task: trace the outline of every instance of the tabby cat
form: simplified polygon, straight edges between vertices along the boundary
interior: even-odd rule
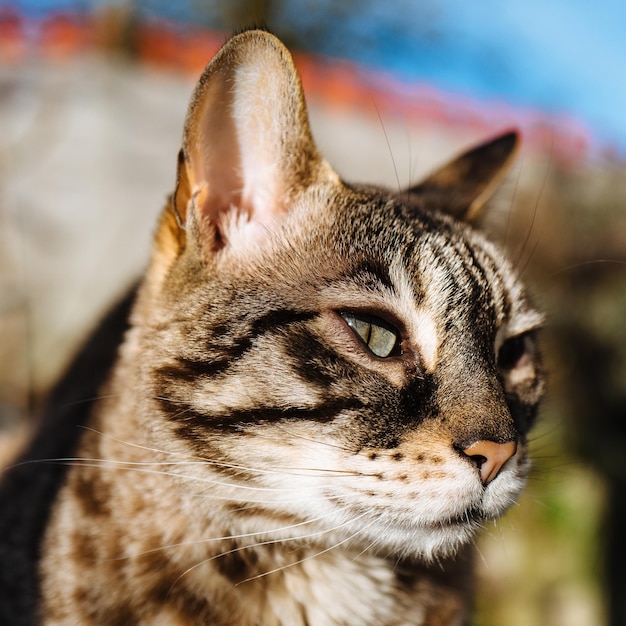
[[[543,385],[535,334],[542,321],[502,253],[472,225],[516,148],[517,135],[509,132],[460,156],[416,186],[401,193],[343,182],[316,150],[310,132],[300,81],[287,51],[277,39],[264,31],[247,31],[230,39],[207,67],[193,95],[185,124],[175,189],[158,223],[151,262],[139,287],[107,317],[54,392],[41,427],[20,463],[5,472],[0,495],[1,623],[59,625],[422,625],[466,624],[471,607],[472,551],[468,543],[482,524],[501,515],[516,499],[528,474],[526,436],[534,420]]]

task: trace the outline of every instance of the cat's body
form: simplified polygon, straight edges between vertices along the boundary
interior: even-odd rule
[[[532,334],[541,321],[499,250],[460,218],[472,218],[516,145],[510,134],[461,157],[414,189],[401,193],[344,184],[317,153],[311,139],[298,78],[285,49],[269,34],[252,31],[233,37],[207,69],[195,93],[187,119],[175,191],[158,227],[152,261],[139,289],[119,358],[97,401],[79,416],[89,427],[41,458],[76,458],[68,468],[57,465],[59,489],[43,487],[38,520],[21,542],[30,547],[31,569],[25,575],[39,600],[32,616],[43,624],[381,625],[465,623],[471,602],[471,554],[466,545],[482,521],[500,516],[515,500],[527,476],[526,438],[542,390],[542,377]],[[0,517],[0,525],[20,524],[18,515]],[[6,586],[20,587],[4,569]]]

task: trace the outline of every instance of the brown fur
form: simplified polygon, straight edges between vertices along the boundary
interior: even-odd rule
[[[186,122],[174,193],[159,222],[152,260],[140,290],[116,367],[95,408],[48,524],[41,561],[42,624],[69,624],[355,625],[465,624],[471,607],[471,550],[467,544],[480,522],[500,515],[518,495],[527,474],[526,439],[542,389],[542,372],[532,333],[541,321],[499,249],[458,218],[472,219],[516,147],[512,133],[463,155],[407,194],[344,184],[317,152],[310,133],[300,83],[287,50],[269,34],[251,30],[232,39],[206,69],[193,96]],[[397,334],[395,352],[378,357],[346,324],[345,311]],[[514,450],[487,480],[481,473],[482,458],[465,451],[484,441]],[[499,360],[503,344],[517,355],[505,363]]]

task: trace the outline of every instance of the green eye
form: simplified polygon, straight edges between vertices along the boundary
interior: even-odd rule
[[[398,347],[399,339],[399,334],[397,330],[382,320],[373,317],[359,316],[349,313],[341,313],[340,315],[351,329],[357,336],[374,355],[381,358],[385,358],[391,356]]]

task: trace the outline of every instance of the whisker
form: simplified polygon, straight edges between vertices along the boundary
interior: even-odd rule
[[[504,239],[504,244],[505,249],[508,249],[508,245],[510,230],[511,221],[513,213],[515,209],[515,199],[518,192],[521,175],[522,170],[524,165],[524,160],[523,158],[517,170],[517,174],[513,190],[512,196],[510,200],[510,210],[508,211],[507,220]]]
[[[605,264],[626,265],[626,261],[624,261],[617,259],[596,259],[594,260],[584,261],[567,266],[553,273],[548,275],[548,278],[553,278],[569,271],[590,265],[601,264]]]
[[[375,545],[381,543],[381,539],[380,538],[376,538],[371,542],[356,555],[352,560],[355,561],[357,560],[367,552],[371,550]]]
[[[475,540],[471,543],[473,544],[473,548],[476,554],[477,554],[483,565],[483,567],[488,568],[488,562],[477,542]],[[499,532],[501,537],[502,536],[502,532],[500,525],[497,526],[500,527],[500,528]]]
[[[166,396],[160,396],[158,395],[153,397],[155,400],[164,401],[168,403],[175,404],[185,404],[187,403],[183,400],[174,398]]]
[[[394,169],[394,173],[398,190],[398,194],[402,191],[397,165],[394,158],[393,152],[389,138],[383,120],[382,116],[378,107],[375,100],[373,100],[373,105],[374,107],[383,132],[391,160]]]
[[[535,254],[540,242],[541,242],[543,232],[540,231],[536,239],[532,249],[526,260],[524,264],[518,271],[520,278],[524,275],[529,265]]]
[[[101,395],[97,395],[63,403],[62,406],[65,407],[70,407],[77,406],[83,404],[89,404],[101,400],[109,399],[119,397],[121,394],[103,394]]]
[[[346,447],[324,441],[320,441],[316,439],[302,435],[294,433],[289,430],[283,425],[276,425],[276,428],[281,430],[286,433],[291,437],[302,440],[319,445],[337,449],[341,451],[348,452],[352,452]]]
[[[79,465],[83,467],[90,467],[102,469],[125,470],[148,474],[170,476],[170,477],[186,479],[199,482],[205,484],[251,491],[272,492],[284,492],[297,491],[301,490],[301,486],[285,487],[261,487],[225,482],[187,474],[182,474],[146,468],[145,465],[161,465],[157,462],[153,463],[122,461],[102,459],[76,458],[67,458],[47,459],[24,462],[27,463],[55,463],[73,465]],[[165,463],[165,465],[177,465],[177,463]]]
[[[517,269],[521,261],[524,256],[531,236],[533,232],[537,216],[538,215],[539,203],[545,190],[551,168],[551,158],[550,158],[546,167],[540,189],[536,199],[530,224],[527,230],[526,235],[513,264]]]
[[[236,586],[259,579],[295,566],[307,561],[311,560],[331,551],[352,540],[357,536],[369,528],[371,524],[370,524],[357,530],[348,537],[341,541],[329,547],[314,554],[310,555],[292,563],[276,568],[246,579],[236,584]],[[356,518],[349,520],[346,524],[354,521],[366,515],[365,512]],[[331,530],[336,530],[339,526]]]
[[[237,534],[183,542],[160,546],[159,547],[133,554],[132,557],[140,557],[145,555],[170,549],[180,547],[194,546],[223,541],[251,538],[256,536],[277,533],[312,524],[325,519],[334,515],[338,512],[343,512],[349,508],[347,505],[323,515],[300,522],[259,532],[253,532]],[[284,538],[267,540],[256,544],[251,544],[233,549],[210,558],[209,560],[232,553],[238,550],[280,542],[299,540],[309,538],[323,534],[329,531],[317,531],[316,533],[290,538]],[[127,556],[121,558],[126,559],[131,557]]]
[[[264,541],[237,547],[205,559],[184,571],[172,584],[170,588],[170,592],[180,580],[194,570],[212,561],[237,552],[253,548],[257,548],[263,546],[296,541],[301,541],[333,532],[365,516],[367,513],[362,514],[338,525],[332,528],[292,538],[284,538]],[[285,566],[279,567],[239,582],[235,586],[243,584],[299,564],[307,560],[314,558],[335,548],[351,539],[370,526],[367,526],[356,531],[349,537],[341,542],[322,551]]]
[[[406,202],[409,203],[410,195],[410,190],[412,186],[412,183],[414,171],[414,165],[412,165],[412,144],[409,131],[407,126],[405,124],[405,133],[407,141],[408,162],[407,167],[408,179],[406,189]]]
[[[260,474],[288,474],[305,476],[315,472],[313,475],[320,477],[342,475],[349,477],[356,476],[373,476],[374,474],[358,472],[356,471],[325,468],[288,467],[273,469],[248,467],[240,464],[218,461],[205,457],[175,453],[122,440],[100,432],[89,427],[83,426],[85,429],[127,446],[159,454],[170,456],[193,459],[193,461],[185,461],[191,464],[201,464],[232,469],[238,469],[244,472],[254,472]],[[291,436],[322,445],[327,445],[344,449],[325,442],[321,442],[291,433],[285,429],[282,429]],[[146,465],[165,465],[169,462],[154,461],[156,462],[145,462]],[[124,461],[116,461],[122,463]]]
[[[178,452],[173,452],[136,443],[123,440],[88,426],[83,425],[82,428],[98,435],[102,438],[119,443],[120,443],[129,447],[165,455],[169,456],[193,459],[200,461],[212,461],[210,459],[193,454],[185,454]]]

